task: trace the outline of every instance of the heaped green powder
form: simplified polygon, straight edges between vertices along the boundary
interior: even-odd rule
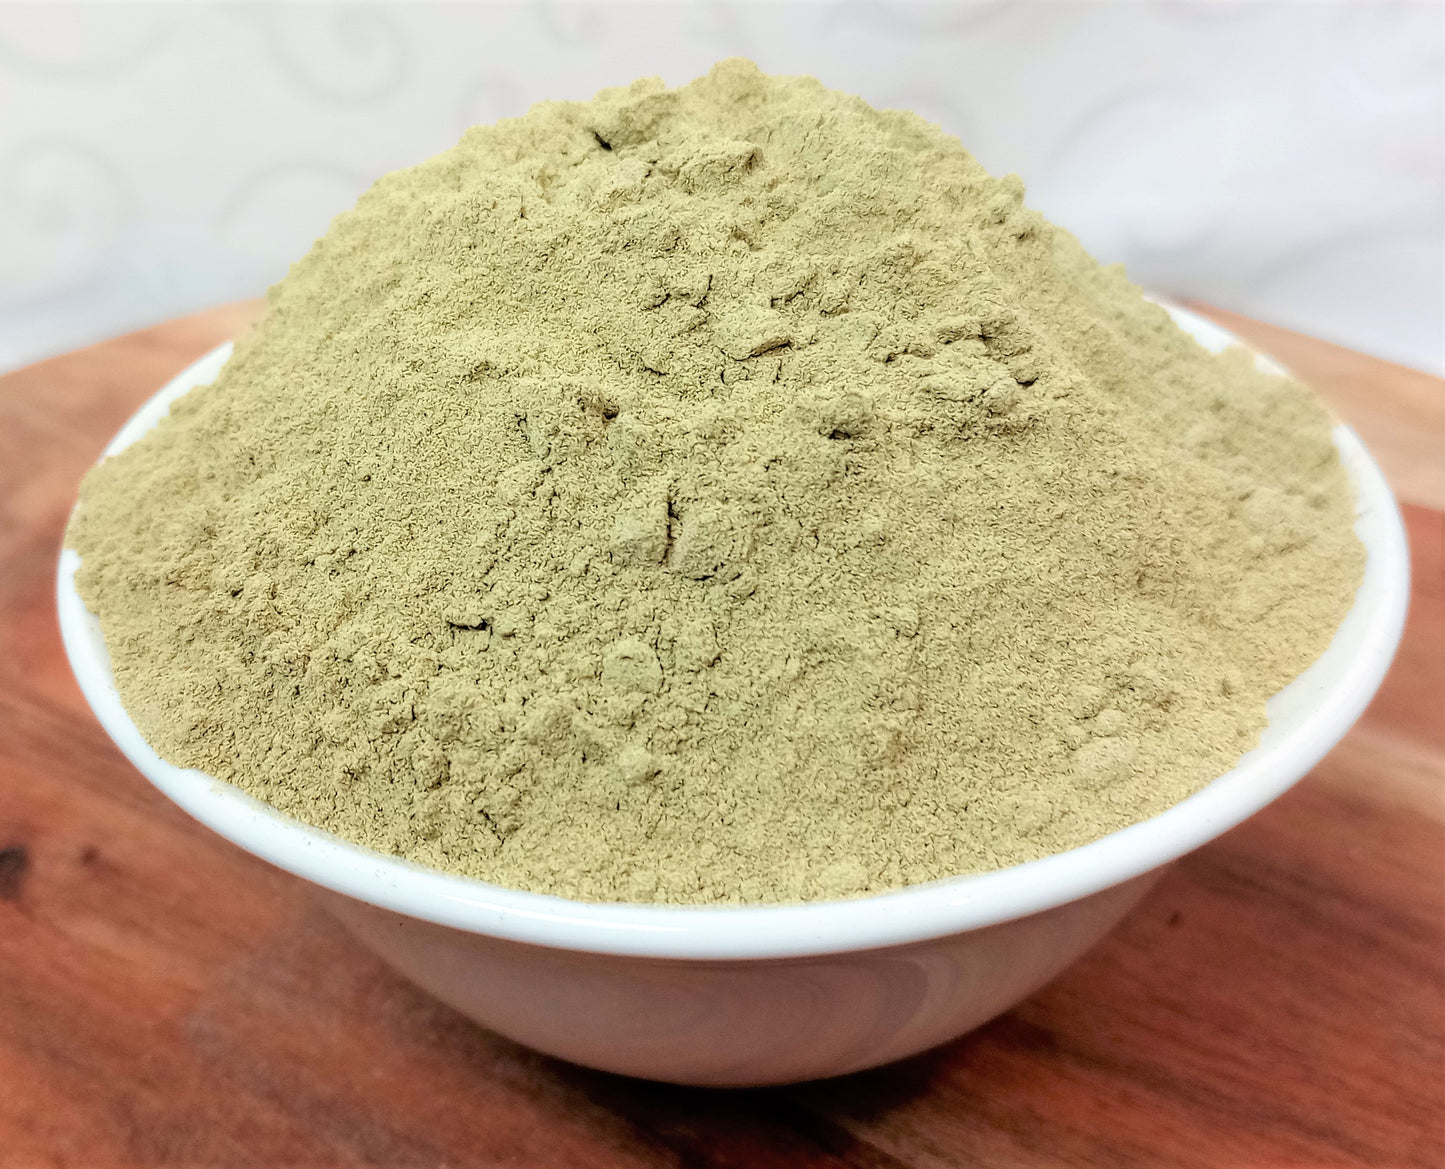
[[[229,780],[299,818],[380,850],[506,885],[582,898],[680,902],[773,901],[851,895],[1011,864],[1067,849],[1161,811],[1225,771],[1258,739],[1267,698],[1322,652],[1351,601],[1363,564],[1328,416],[1302,386],[1258,371],[1243,351],[1211,357],[1124,279],[1024,206],[1017,178],[991,179],[955,140],[917,118],[731,60],[677,91],[650,80],[469,132],[454,150],[380,180],[295,267],[214,385],[191,392],[146,438],[89,474],[69,539],[83,557],[78,586],[102,622],[127,710],[162,756]]]

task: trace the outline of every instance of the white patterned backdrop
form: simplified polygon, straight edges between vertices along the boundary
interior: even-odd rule
[[[1017,2],[986,0],[942,5],[838,3],[248,5],[0,4],[0,370],[212,303],[260,293],[375,176],[448,147],[468,124],[518,114],[543,97],[578,98],[649,73],[682,83],[725,55],[749,55],[771,72],[810,73],[879,105],[913,107],[957,135],[990,169],[1024,176],[1031,204],[1076,231],[1100,259],[1124,261],[1136,279],[1163,291],[1201,298],[1422,368],[1440,371],[1445,310],[1445,7],[1440,3]]]

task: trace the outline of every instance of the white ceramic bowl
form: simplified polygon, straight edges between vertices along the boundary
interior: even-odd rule
[[[584,903],[513,890],[424,868],[356,846],[284,816],[229,785],[163,761],[148,746],[120,705],[99,625],[74,592],[75,552],[62,553],[57,600],[65,646],[81,688],[107,732],[148,779],[189,813],[236,845],[318,886],[342,920],[388,963],[464,1014],[517,1041],[581,1064],[661,1080],[704,1085],[760,1085],[836,1075],[895,1060],[956,1037],[1008,1008],[1058,974],[1103,935],[1138,901],[1168,863],[1223,833],[1287,790],[1343,736],[1379,686],[1399,640],[1408,596],[1408,559],[1403,527],[1387,484],[1354,433],[1339,425],[1334,439],[1358,494],[1357,532],[1369,552],[1356,602],[1323,657],[1273,699],[1260,745],[1202,791],[1156,817],[1069,852],[1006,869],[853,900],[785,906],[687,907]],[[225,345],[179,375],[125,426],[105,453],[114,453],[144,433],[186,390],[212,380],[230,352]],[[1170,309],[1188,330],[1213,350],[1232,342],[1229,335],[1198,318]]]

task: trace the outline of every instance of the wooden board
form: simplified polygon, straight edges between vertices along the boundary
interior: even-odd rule
[[[728,1093],[668,1088],[564,1066],[476,1028],[387,971],[312,904],[300,883],[230,846],[177,811],[124,761],[89,714],[64,662],[51,602],[54,559],[77,479],[125,417],[176,370],[243,326],[255,309],[243,304],[161,326],[0,377],[0,1065],[0,1164],[3,1168],[485,1166],[1010,1166],[1440,1166],[1445,1060],[1445,807],[1441,702],[1445,668],[1445,517],[1432,506],[1407,506],[1417,580],[1409,629],[1395,669],[1360,726],[1301,786],[1244,825],[1179,863],[1112,937],[1059,980],[1003,1018],[935,1052],[876,1072],[788,1089]],[[1423,439],[1445,400],[1445,383],[1232,317],[1229,322],[1325,389],[1363,429],[1406,498],[1437,506],[1441,448]]]

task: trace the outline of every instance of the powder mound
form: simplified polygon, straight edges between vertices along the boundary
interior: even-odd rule
[[[145,439],[90,472],[68,540],[81,553],[80,594],[101,620],[127,710],[162,756],[228,780],[295,816],[378,849],[506,885],[588,899],[731,903],[847,896],[1012,864],[1075,846],[1167,808],[1228,768],[1258,739],[1266,699],[1320,654],[1351,601],[1363,564],[1328,416],[1299,384],[1258,371],[1242,351],[1210,356],[1124,279],[1025,206],[1017,178],[992,179],[955,140],[917,118],[731,60],[676,91],[652,79],[469,132],[452,151],[379,180],[270,294],[268,311],[212,385],[189,393]]]

